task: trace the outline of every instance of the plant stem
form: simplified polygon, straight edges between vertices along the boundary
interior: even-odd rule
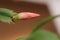
[[[51,21],[57,17],[59,17],[60,15],[55,16],[49,17],[40,22],[33,30],[32,33],[37,32],[35,31],[39,30],[39,28],[40,28],[46,24]]]

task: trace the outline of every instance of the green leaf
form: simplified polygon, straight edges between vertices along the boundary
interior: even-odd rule
[[[9,16],[7,17],[12,17],[17,13],[12,10],[5,8],[0,8],[0,15]]]
[[[0,8],[0,21],[5,22],[11,24],[9,23],[14,23],[15,21],[13,17],[15,14],[16,16],[16,12],[15,12],[12,10],[5,8]]]
[[[26,40],[28,38],[26,37],[22,38],[18,38],[15,40]]]
[[[44,30],[40,30],[42,31],[37,31],[30,36],[28,40],[60,40],[58,36],[55,34],[51,32]]]
[[[25,36],[24,38],[19,38],[17,40],[60,40],[59,37],[54,33],[45,30],[37,31],[34,33],[29,38],[28,37],[26,38]],[[27,39],[28,38],[28,39]]]
[[[10,23],[8,24],[13,23],[14,23],[12,20],[12,18],[5,16],[0,15],[0,21],[7,23]]]

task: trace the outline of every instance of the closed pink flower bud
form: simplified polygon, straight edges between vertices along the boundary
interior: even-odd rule
[[[18,14],[19,18],[22,19],[29,19],[40,16],[40,14],[33,13],[29,12],[22,12]]]

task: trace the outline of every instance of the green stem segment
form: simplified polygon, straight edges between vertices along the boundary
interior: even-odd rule
[[[46,24],[51,21],[57,17],[59,17],[60,15],[56,15],[58,16],[55,16],[47,18],[39,23],[33,30],[32,33],[37,32],[35,31],[39,30],[39,28],[40,28]]]
[[[19,18],[18,14],[17,14],[13,16],[13,19],[19,19]]]

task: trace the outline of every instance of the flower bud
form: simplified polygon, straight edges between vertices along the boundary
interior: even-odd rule
[[[28,12],[22,12],[18,14],[20,20],[21,19],[29,19],[40,16],[40,14]]]

